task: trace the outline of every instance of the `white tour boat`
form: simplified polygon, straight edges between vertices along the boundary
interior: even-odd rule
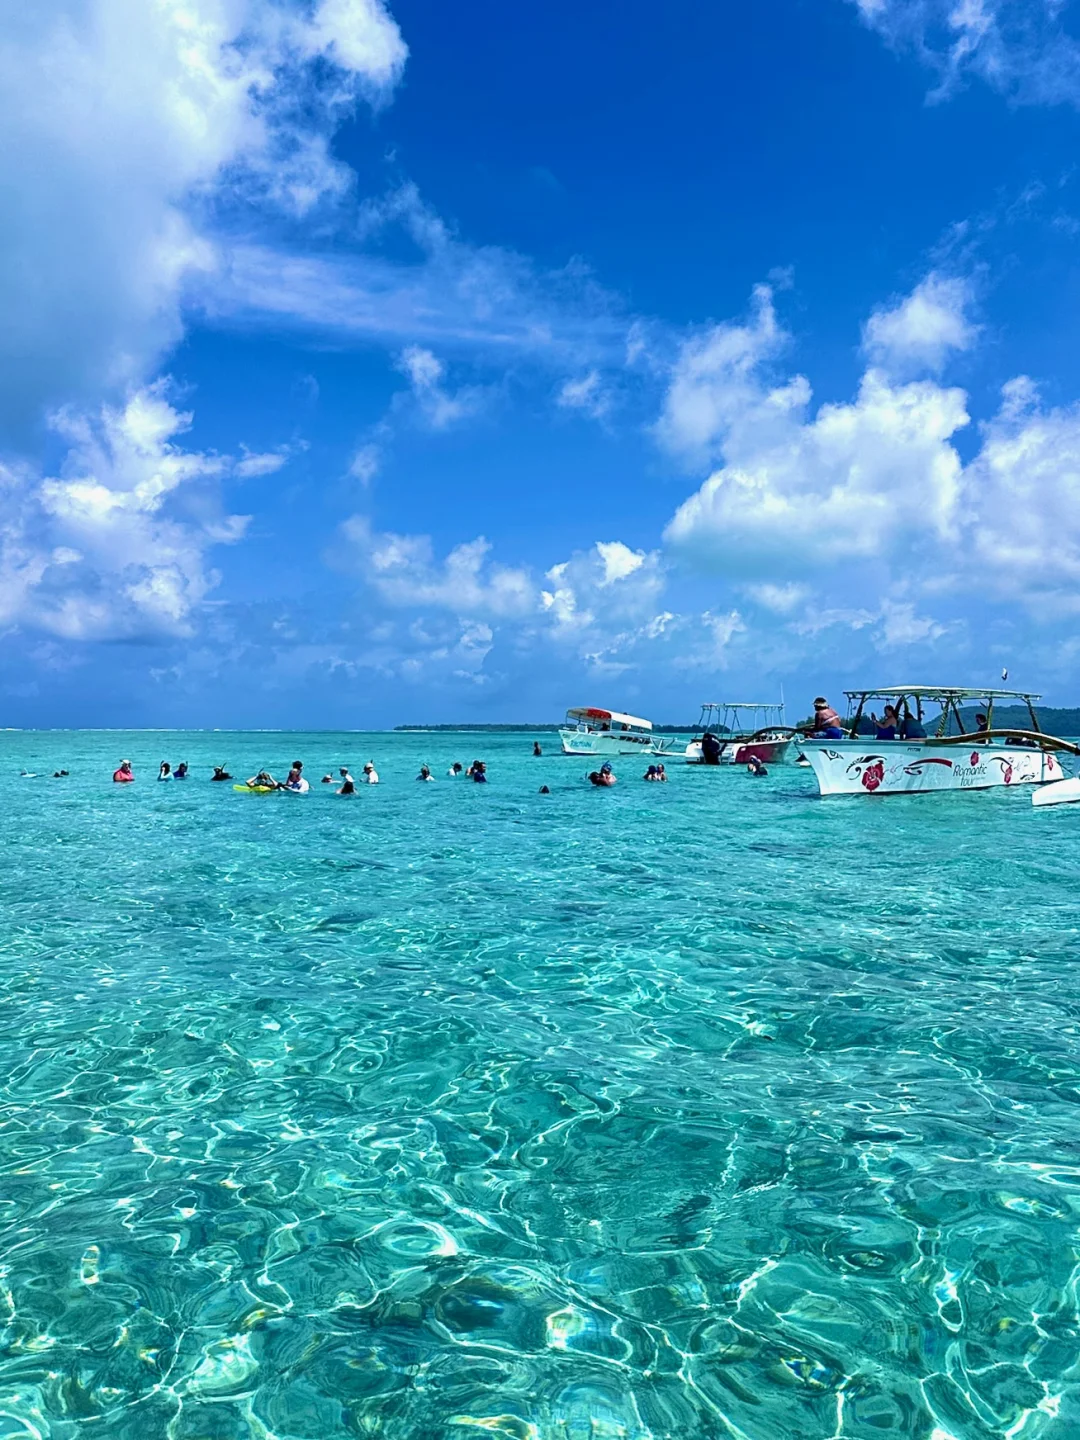
[[[1039,695],[1003,690],[916,686],[900,686],[845,693],[855,712],[844,724],[845,736],[839,739],[805,737],[798,746],[813,769],[822,795],[855,794],[859,795],[977,789],[1058,781],[1064,776],[1056,751],[1080,755],[1080,747],[1042,732],[1034,706]],[[875,738],[857,733],[869,701],[892,703],[900,720],[895,739]],[[993,729],[993,704],[1001,699],[1024,701],[1030,717],[1031,729]],[[960,708],[963,702],[977,702],[986,720],[978,729],[966,730]],[[926,706],[939,707],[930,718],[935,733],[927,735]]]
[[[686,746],[684,751],[687,764],[747,764],[752,756],[767,764],[784,763],[795,733],[784,725],[784,703],[726,702],[722,704],[708,702],[703,704],[699,726],[701,733]],[[755,718],[765,722],[761,727],[752,729],[750,725]],[[749,712],[749,721],[743,719],[743,712]]]
[[[651,722],[645,719],[594,707],[580,707],[567,710],[566,725],[559,730],[563,753],[583,756],[642,755],[667,753],[673,742],[669,738],[654,735]]]

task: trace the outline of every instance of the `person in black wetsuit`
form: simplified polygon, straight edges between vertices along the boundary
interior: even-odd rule
[[[722,746],[716,735],[707,730],[703,735],[701,740],[702,762],[707,765],[719,765],[721,761],[721,754]]]

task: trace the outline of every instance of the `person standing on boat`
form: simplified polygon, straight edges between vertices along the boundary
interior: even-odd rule
[[[814,701],[814,728],[812,733],[814,738],[835,739],[843,739],[843,731],[839,715],[828,703],[827,698],[819,696]]]

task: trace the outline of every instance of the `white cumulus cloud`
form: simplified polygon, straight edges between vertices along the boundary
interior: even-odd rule
[[[68,408],[53,416],[52,427],[70,446],[59,474],[39,479],[26,469],[6,472],[7,483],[0,494],[0,620],[70,639],[108,639],[190,632],[193,614],[220,578],[206,562],[211,548],[241,539],[248,517],[223,512],[216,483],[245,464],[213,453],[186,451],[178,442],[193,418],[169,403],[164,381],[131,394],[126,404],[90,412]]]
[[[0,34],[0,89],[4,95],[5,142],[0,153],[0,183],[6,216],[0,243],[0,396],[0,424],[31,424],[41,407],[102,394],[142,380],[181,332],[183,291],[193,275],[211,272],[218,262],[209,205],[270,202],[299,212],[347,184],[349,175],[331,156],[327,138],[361,92],[376,100],[388,94],[404,63],[406,47],[379,0],[324,0],[314,5],[243,0],[52,0],[13,7]]]
[[[971,282],[959,277],[950,277],[932,272],[917,285],[913,292],[891,306],[875,310],[865,327],[863,341],[866,352],[874,362],[893,372],[904,374],[924,370],[939,372],[952,353],[970,350],[977,340],[978,329],[966,314],[973,301]]]

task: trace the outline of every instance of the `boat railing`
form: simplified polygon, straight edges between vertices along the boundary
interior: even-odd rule
[[[1057,750],[1080,756],[1080,746],[1072,742],[1038,731],[1007,728],[962,733],[957,735],[937,737],[931,742],[935,745],[969,745],[993,741],[1018,742],[1046,750]]]

